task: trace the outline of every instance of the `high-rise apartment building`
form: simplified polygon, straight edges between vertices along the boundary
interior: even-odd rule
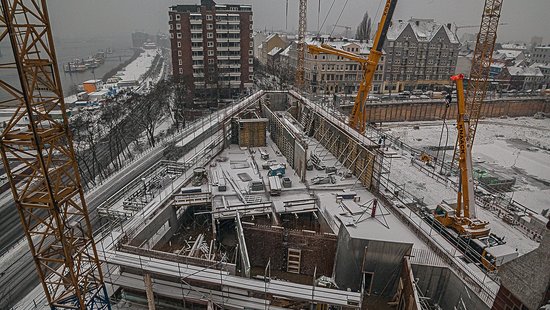
[[[393,22],[388,31],[384,47],[386,54],[384,77],[384,92],[420,89],[429,90],[438,88],[449,84],[449,77],[454,74],[460,46],[459,40],[451,29],[451,24],[440,24],[431,19],[411,19],[407,21],[401,21]]]
[[[202,98],[211,103],[215,102],[219,98],[230,98],[244,92],[252,86],[253,80],[253,74],[252,9],[251,5],[217,4],[212,0],[201,0],[201,5],[178,5],[170,7],[169,20],[173,75],[181,78],[194,80],[193,89],[195,97]]]

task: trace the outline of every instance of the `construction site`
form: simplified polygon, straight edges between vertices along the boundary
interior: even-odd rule
[[[300,0],[296,84],[281,91],[261,89],[192,123],[135,159],[89,192],[82,187],[71,139],[46,6],[46,2],[4,0],[1,4],[0,39],[11,41],[14,61],[1,67],[17,71],[21,85],[0,84],[16,108],[1,135],[1,153],[11,193],[25,236],[0,257],[0,309],[505,309],[547,309],[550,299],[550,228],[546,195],[550,189],[547,142],[548,120],[522,117],[534,111],[550,113],[549,97],[531,98],[528,102],[508,103],[506,113],[493,102],[483,103],[503,0],[486,0],[467,86],[461,73],[448,77],[457,94],[444,105],[370,104],[367,100],[397,0],[386,0],[368,59],[327,45],[305,44],[307,0]],[[303,90],[305,55],[332,55],[356,61],[365,72],[353,105],[348,109],[320,102]],[[178,151],[176,160],[164,158],[169,145]],[[521,117],[515,120],[490,118],[500,113]],[[441,146],[444,125],[448,127],[446,147]],[[61,111],[62,118],[52,118],[52,111]]]

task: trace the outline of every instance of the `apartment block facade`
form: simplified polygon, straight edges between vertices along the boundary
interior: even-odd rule
[[[201,0],[200,5],[178,5],[170,7],[169,14],[169,22],[172,62],[172,72],[174,76],[193,80],[193,90],[195,97],[204,99],[210,103],[217,99],[235,97],[252,87],[253,79],[253,59],[254,55],[252,37],[252,7],[248,5],[224,4],[220,5],[211,0]]]
[[[395,92],[418,89],[427,90],[436,90],[449,84],[449,77],[454,74],[460,46],[459,40],[451,29],[451,24],[440,24],[431,19],[411,19],[407,21],[401,21],[393,22],[388,32],[384,47],[386,54],[384,77],[384,92]]]
[[[328,54],[324,54],[314,55],[306,52],[305,63],[305,85],[308,91],[314,94],[332,94],[336,93],[345,94],[356,94],[363,78],[364,72],[360,64],[352,60],[339,56]],[[351,40],[341,40],[328,38],[327,40],[308,39],[306,44],[319,45],[323,43],[330,45],[338,49],[356,54],[367,59],[372,44]],[[382,88],[385,56],[382,56],[380,60],[374,76],[371,93],[380,93]]]
[[[533,52],[532,53],[531,58],[531,62],[536,63],[550,64],[550,45],[548,46],[541,46],[535,47]]]

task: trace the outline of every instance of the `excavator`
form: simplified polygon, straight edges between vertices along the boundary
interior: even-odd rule
[[[363,70],[363,78],[360,84],[357,96],[356,96],[353,108],[348,121],[349,126],[361,133],[365,131],[367,122],[366,103],[371,86],[376,68],[382,55],[382,50],[385,40],[397,2],[397,0],[387,0],[385,6],[374,40],[373,45],[367,58],[366,59],[356,54],[350,52],[337,49],[327,44],[321,44],[321,46],[313,45],[308,45],[308,50],[310,54],[319,54],[323,53],[335,55],[359,62]]]
[[[467,236],[470,238],[475,239],[488,236],[490,232],[489,223],[475,218],[470,218],[470,207],[474,207],[475,202],[474,195],[472,170],[471,151],[468,146],[467,141],[469,126],[469,118],[466,112],[464,93],[464,75],[460,74],[451,77],[451,80],[455,82],[456,86],[458,111],[457,120],[457,124],[459,151],[459,182],[456,206],[444,201],[435,208],[434,215],[435,219],[444,226],[452,229],[457,232],[460,236]]]

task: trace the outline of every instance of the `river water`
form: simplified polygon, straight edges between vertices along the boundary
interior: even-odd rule
[[[94,79],[101,79],[104,74],[130,58],[133,54],[131,47],[131,38],[129,34],[127,39],[122,38],[105,38],[85,40],[60,40],[55,42],[55,46],[58,64],[63,91],[66,96],[70,95],[76,88],[76,86],[87,80]],[[63,69],[63,65],[77,58],[81,59],[85,59],[93,55],[100,50],[106,51],[109,47],[112,51],[112,54],[106,54],[105,62],[93,71],[89,70],[82,72],[65,73]],[[18,76],[16,70],[0,70],[0,79],[19,88]],[[12,57],[11,47],[4,41],[0,48],[0,63],[5,63],[11,61]],[[6,98],[6,93],[0,88],[0,98]]]

